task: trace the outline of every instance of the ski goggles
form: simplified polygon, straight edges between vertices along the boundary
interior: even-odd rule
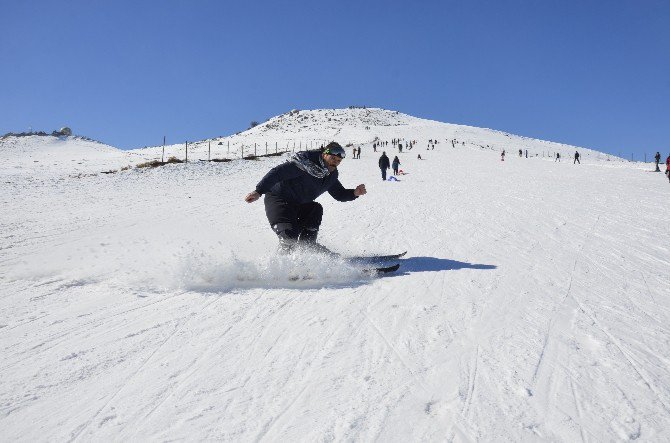
[[[336,156],[341,158],[342,159],[346,157],[346,154],[343,148],[339,146],[335,146],[337,147],[325,148],[324,153]]]

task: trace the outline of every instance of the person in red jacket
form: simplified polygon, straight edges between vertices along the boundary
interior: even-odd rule
[[[668,178],[670,182],[670,154],[666,160],[666,170],[665,172],[668,177]]]

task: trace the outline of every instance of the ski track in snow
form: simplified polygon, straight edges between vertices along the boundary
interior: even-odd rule
[[[585,150],[581,166],[540,157],[499,159],[499,149],[561,150],[569,155],[571,148],[490,131],[437,123],[379,111],[348,110],[327,114],[352,126],[324,126],[313,129],[322,139],[364,140],[362,158],[343,161],[340,178],[346,187],[365,182],[369,194],[352,203],[339,203],[323,195],[324,219],[319,239],[327,246],[347,254],[407,252],[396,275],[369,279],[347,263],[307,257],[298,262],[273,257],[276,238],[266,224],[262,202],[248,205],[241,199],[281,157],[223,163],[195,163],[93,176],[88,174],[156,158],[157,147],[127,153],[81,141],[51,142],[37,150],[40,139],[1,141],[0,149],[12,150],[2,167],[0,248],[0,436],[4,440],[174,440],[299,441],[329,440],[392,441],[573,441],[668,440],[670,425],[670,347],[669,214],[663,203],[670,194],[667,182],[633,164],[606,161]],[[418,138],[415,150],[399,154],[405,174],[396,182],[381,182],[371,136]],[[301,113],[268,121],[280,129],[255,128],[232,139],[253,147],[254,136],[289,144],[293,118],[314,125],[318,114]],[[357,119],[398,119],[398,125],[365,130],[356,127]],[[310,279],[290,282],[285,273],[295,272]],[[193,156],[206,155],[206,145],[195,145]],[[434,150],[425,150],[429,138],[441,140]],[[450,138],[466,142],[452,149]],[[178,145],[165,150],[178,155]]]

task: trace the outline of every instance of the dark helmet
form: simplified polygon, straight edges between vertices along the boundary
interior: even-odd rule
[[[326,154],[334,155],[339,157],[341,158],[345,158],[346,156],[345,150],[337,143],[335,142],[330,142],[325,148],[323,152]]]

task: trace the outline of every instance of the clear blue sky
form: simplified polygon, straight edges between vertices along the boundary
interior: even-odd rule
[[[169,144],[226,135],[248,128],[251,120],[262,121],[293,109],[336,108],[358,105],[384,108],[445,122],[484,127],[626,155],[656,152],[670,153],[670,0],[551,1],[547,0],[377,1],[354,0],[322,1],[140,1],[79,0],[65,1],[0,0],[0,133],[34,130],[50,131],[68,124],[75,132],[124,149],[161,144],[164,134]]]

